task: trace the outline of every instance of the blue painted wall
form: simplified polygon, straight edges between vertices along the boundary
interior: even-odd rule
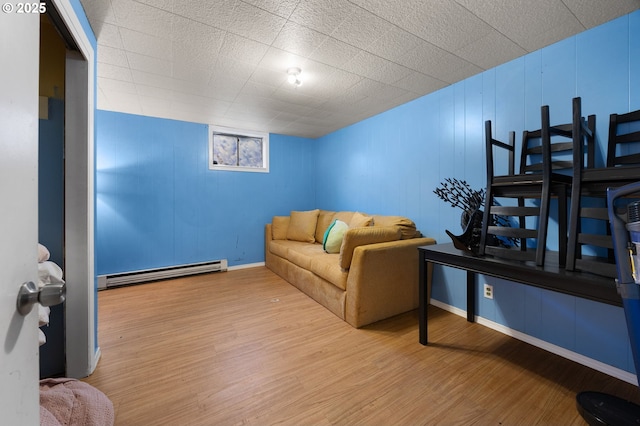
[[[506,140],[509,131],[540,128],[540,105],[550,105],[551,123],[571,122],[571,98],[582,96],[583,115],[597,115],[598,165],[602,165],[605,157],[609,113],[640,109],[640,12],[635,12],[470,78],[429,95],[318,139],[318,205],[326,208],[359,210],[376,214],[401,214],[412,218],[423,233],[444,242],[450,241],[443,230],[460,231],[460,212],[441,201],[432,192],[445,178],[452,177],[465,180],[478,189],[486,186],[483,126],[485,119],[493,120],[496,138]],[[495,300],[477,298],[478,314],[484,318],[624,370],[634,372],[622,309],[565,295],[488,277],[480,277],[476,283],[478,295],[484,282],[494,284]],[[466,310],[465,273],[451,268],[437,267],[434,276],[433,299]],[[551,218],[549,248],[557,248],[557,219]]]
[[[270,173],[250,173],[208,170],[208,125],[102,111],[98,111],[96,119],[97,135],[97,228],[96,249],[98,257],[97,275],[131,271],[227,258],[230,266],[264,261],[264,226],[275,215],[288,214],[292,209],[315,209],[314,162],[313,140],[270,134]]]
[[[206,164],[207,142],[206,125],[149,118],[102,111],[97,112],[97,274],[106,274],[228,257],[231,266],[263,261],[263,226],[273,215],[306,209],[358,210],[373,214],[400,214],[412,218],[424,234],[448,242],[444,229],[459,230],[460,212],[441,202],[432,191],[448,176],[466,180],[475,188],[485,187],[483,121],[493,120],[496,137],[505,139],[509,131],[540,128],[540,105],[549,104],[552,123],[570,122],[572,97],[581,95],[584,115],[597,114],[598,164],[603,163],[609,113],[640,109],[640,12],[635,12],[328,135],[317,140],[271,135],[271,170],[269,174],[209,171]],[[485,281],[494,285],[495,300],[477,299],[479,316],[627,371],[634,372],[622,309],[505,281],[480,276],[477,294]],[[466,303],[464,271],[437,267],[434,276],[433,298],[464,310]],[[556,248],[556,220],[551,219],[549,247]]]

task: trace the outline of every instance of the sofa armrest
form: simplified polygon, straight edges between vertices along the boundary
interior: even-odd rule
[[[418,291],[419,269],[418,261],[419,256],[417,247],[436,244],[435,238],[415,238],[410,239],[372,244],[357,247],[354,252],[347,283],[345,319],[348,323],[357,328],[417,308],[419,303]],[[427,270],[428,278],[427,297],[430,298],[432,267],[430,263]]]
[[[366,245],[393,241],[397,241],[401,239],[401,229],[396,226],[378,227],[369,226],[365,227],[349,228],[344,235],[340,251],[340,255],[339,259],[341,268],[345,269],[349,269],[351,264],[355,248]]]

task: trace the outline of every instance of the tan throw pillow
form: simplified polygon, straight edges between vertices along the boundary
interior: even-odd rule
[[[370,226],[372,224],[373,220],[372,216],[367,216],[361,213],[357,212],[355,212],[349,222],[349,227],[351,228],[362,227]]]
[[[354,248],[363,245],[386,242],[399,240],[401,237],[401,232],[399,228],[394,226],[388,227],[372,227],[368,226],[366,227],[350,228],[344,235],[340,252],[340,266],[344,269],[349,269],[352,260]]]
[[[316,229],[315,234],[315,240],[319,243],[323,243],[324,236],[326,231],[329,226],[334,220],[335,212],[333,211],[320,210],[317,221]]]
[[[293,211],[291,212],[289,225],[287,231],[287,239],[290,240],[314,243],[315,241],[315,233],[319,209],[308,211]]]
[[[396,226],[400,227],[402,234],[402,239],[408,239],[416,237],[418,232],[416,229],[415,223],[411,220],[405,217],[399,216],[390,216],[374,215],[373,218],[374,222],[374,226]]]
[[[283,240],[287,239],[287,232],[290,220],[290,216],[274,216],[272,220],[272,238],[275,240]]]
[[[351,219],[353,216],[354,212],[346,211],[339,211],[335,213],[334,218],[342,221],[348,224],[349,224]]]

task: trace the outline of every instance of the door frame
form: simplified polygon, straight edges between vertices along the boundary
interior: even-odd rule
[[[86,377],[94,371],[100,356],[100,351],[97,340],[95,256],[94,241],[95,205],[94,186],[95,167],[94,140],[95,82],[95,50],[76,13],[70,0],[53,0],[53,4],[78,48],[79,53],[69,51],[66,58],[65,71],[65,264],[65,278],[67,289],[67,299],[65,305],[65,342],[66,376],[74,378]]]

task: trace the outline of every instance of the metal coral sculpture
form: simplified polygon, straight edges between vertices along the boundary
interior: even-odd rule
[[[436,188],[434,192],[440,199],[448,203],[453,207],[462,209],[461,222],[462,229],[465,230],[473,213],[481,209],[484,204],[485,196],[485,189],[475,190],[465,181],[454,178],[446,178],[445,182],[441,182],[441,186]]]
[[[460,223],[463,230],[462,235],[455,235],[445,229],[445,231],[452,240],[456,248],[477,254],[481,237],[482,219],[483,215],[482,208],[485,202],[485,189],[475,190],[465,181],[453,178],[447,178],[433,191],[440,199],[448,203],[455,208],[460,208],[462,211]],[[509,237],[501,237],[495,241],[489,242],[492,245],[499,245],[504,247],[519,246],[519,240]],[[498,215],[491,215],[491,224],[494,225],[510,227],[511,224],[508,218]]]

